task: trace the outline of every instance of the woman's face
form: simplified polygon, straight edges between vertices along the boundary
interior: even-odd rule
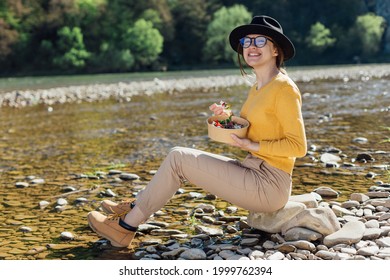
[[[243,57],[247,64],[253,68],[255,68],[258,66],[262,66],[271,63],[275,65],[276,58],[278,54],[277,49],[273,43],[270,38],[260,34],[250,34],[245,37],[251,38],[255,38],[261,36],[262,36],[267,38],[265,45],[263,47],[259,47],[255,46],[254,42],[252,39],[250,46],[246,48],[243,48]]]

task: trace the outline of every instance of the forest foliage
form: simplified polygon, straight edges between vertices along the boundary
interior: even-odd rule
[[[218,0],[148,0],[144,1],[132,0],[0,0],[0,74],[5,75],[52,73],[93,73],[205,68],[229,67],[233,65],[236,58],[228,43],[228,35],[233,28],[239,25],[249,23],[253,15],[265,14],[274,17],[282,24],[285,33],[295,43],[297,54],[289,65],[338,64],[362,62],[381,62],[390,58],[384,52],[386,20],[375,13],[374,1],[354,0],[326,0],[322,1],[300,0],[244,0],[240,1]]]

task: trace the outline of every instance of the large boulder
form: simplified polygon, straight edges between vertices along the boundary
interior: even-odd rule
[[[317,208],[318,206],[318,200],[320,200],[322,199],[320,195],[312,193],[305,193],[307,194],[296,195],[292,195],[289,200],[289,201],[298,202],[305,204],[307,208]]]
[[[260,213],[250,212],[248,218],[248,224],[252,227],[270,233],[277,233],[281,232],[282,227],[290,220],[301,212],[306,209],[305,204],[298,202],[288,201],[286,205],[282,208],[274,212],[266,213]]]
[[[325,236],[334,233],[340,229],[340,224],[336,216],[330,208],[324,207],[319,208],[305,209],[289,220],[285,223],[281,229],[283,234],[290,229],[296,227],[303,227],[320,233]]]

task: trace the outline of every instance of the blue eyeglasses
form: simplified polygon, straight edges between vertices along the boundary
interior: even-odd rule
[[[243,48],[249,48],[253,41],[254,46],[258,47],[256,48],[261,48],[265,46],[268,40],[272,42],[273,42],[272,40],[263,36],[257,36],[259,37],[252,38],[248,37],[244,37],[239,40],[240,43]]]

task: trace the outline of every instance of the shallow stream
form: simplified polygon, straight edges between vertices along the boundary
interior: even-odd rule
[[[41,105],[17,109],[4,107],[0,111],[0,259],[102,259],[131,258],[130,252],[119,254],[109,250],[103,250],[94,243],[99,239],[88,227],[85,214],[99,206],[99,201],[105,198],[107,188],[116,194],[115,201],[131,197],[148,182],[171,147],[178,145],[197,148],[234,157],[243,158],[246,153],[208,139],[206,121],[209,105],[220,100],[229,101],[237,115],[249,88],[242,86],[214,90],[208,89],[171,94],[165,93],[148,96],[135,96],[128,102],[109,101],[90,103],[54,105],[50,107]],[[366,193],[370,187],[381,181],[389,183],[389,148],[390,106],[389,75],[379,78],[362,75],[358,78],[301,80],[297,82],[303,97],[303,111],[306,127],[309,151],[307,156],[297,160],[293,178],[294,187],[293,194],[308,193],[321,186],[329,187],[341,193],[337,201],[347,201],[351,193],[358,192]],[[170,226],[191,233],[191,220],[176,211],[186,205],[195,205],[205,201],[224,211],[230,205],[222,200],[188,199],[186,195],[190,192],[203,192],[192,185],[183,186],[185,193],[174,197],[163,210],[169,214],[164,219]],[[326,152],[337,154],[343,160],[338,167],[325,167],[319,158]],[[141,179],[133,181],[120,181],[116,176],[108,175],[108,171],[113,169],[139,175]],[[357,156],[364,153],[369,154],[375,159],[364,163],[355,161]],[[73,233],[76,237],[73,241],[60,240],[60,234],[65,231]],[[62,209],[54,208],[59,197],[66,198],[69,204]],[[39,206],[39,202],[45,200],[51,204],[43,210]],[[16,187],[17,182],[29,183],[28,187]],[[76,198],[86,198],[84,203],[77,203]],[[245,209],[239,209],[238,214],[246,216]],[[146,237],[141,235],[138,239],[139,243]],[[365,137],[368,142],[356,141]],[[32,230],[22,230],[27,227]]]

